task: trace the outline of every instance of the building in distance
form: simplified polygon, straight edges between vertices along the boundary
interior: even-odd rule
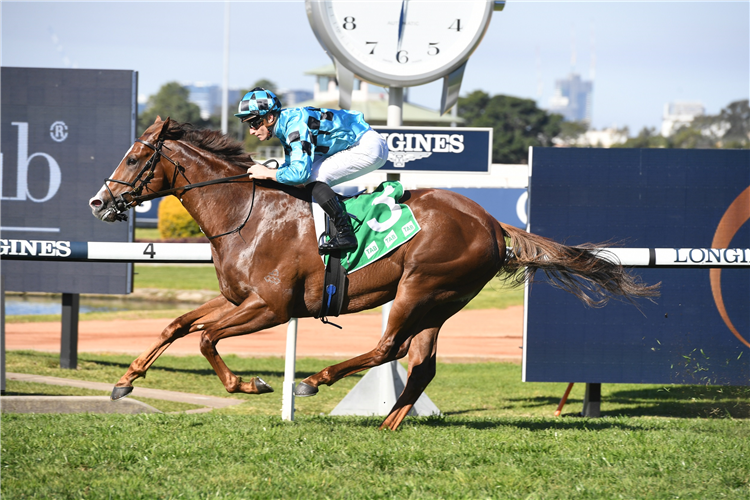
[[[567,78],[555,80],[555,94],[551,97],[548,110],[552,113],[556,113],[562,115],[566,121],[584,122],[590,125],[592,116],[592,105],[593,81],[582,80],[579,74],[572,72]]]
[[[705,107],[699,102],[677,101],[665,104],[661,128],[661,135],[665,137],[669,137],[681,127],[691,124],[696,117],[705,115]]]

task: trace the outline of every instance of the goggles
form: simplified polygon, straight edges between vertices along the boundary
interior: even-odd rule
[[[256,116],[252,117],[247,118],[249,119],[243,120],[244,121],[250,129],[255,130],[259,128],[259,127],[263,125],[263,117],[259,116]]]

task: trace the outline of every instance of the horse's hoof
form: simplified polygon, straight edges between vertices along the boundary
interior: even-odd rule
[[[294,393],[295,391],[295,396],[301,397],[305,397],[312,396],[318,393],[318,388],[305,383],[305,382],[301,381],[296,387]]]
[[[133,391],[133,387],[131,386],[119,387],[115,386],[112,391],[111,396],[111,400],[115,401],[120,399],[128,395]]]
[[[260,394],[274,392],[274,389],[259,377],[256,377],[254,381],[255,382],[255,386],[258,392],[256,393]]]

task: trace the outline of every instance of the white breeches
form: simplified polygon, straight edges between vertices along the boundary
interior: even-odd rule
[[[311,176],[308,182],[320,181],[332,186],[348,181],[366,174],[383,166],[388,158],[388,148],[384,139],[374,130],[370,129],[352,147],[316,161],[313,163]]]

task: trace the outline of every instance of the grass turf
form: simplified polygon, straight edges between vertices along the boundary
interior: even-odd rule
[[[297,398],[295,423],[280,421],[281,394],[231,396],[248,400],[242,405],[197,415],[2,415],[2,493],[5,498],[548,498],[749,498],[750,489],[750,388],[605,384],[602,388],[602,419],[589,419],[573,416],[580,410],[584,387],[575,386],[562,418],[551,417],[566,384],[520,383],[520,366],[506,363],[438,364],[438,374],[427,392],[443,413],[441,417],[408,418],[397,433],[377,431],[380,418],[325,416],[357,380],[356,375],[343,380],[312,398]],[[111,382],[119,378],[130,357],[82,354],[80,370],[60,370],[52,353],[8,352],[8,370]],[[223,387],[203,358],[163,356],[137,385],[226,396]],[[284,361],[277,358],[243,358],[227,356],[229,366],[243,375],[261,375],[280,390]],[[306,359],[298,361],[298,378],[324,367],[331,361]]]

